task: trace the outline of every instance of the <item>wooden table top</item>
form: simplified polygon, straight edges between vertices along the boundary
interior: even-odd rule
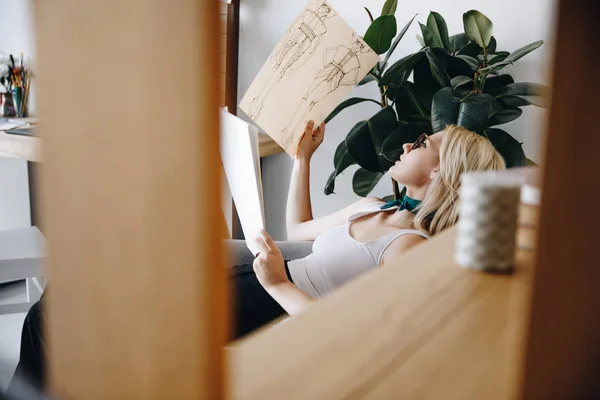
[[[0,158],[10,158],[19,159],[36,162],[42,162],[42,157],[41,150],[42,140],[38,137],[8,134],[0,130]],[[263,157],[283,152],[280,146],[268,136],[264,134],[259,134],[259,141],[260,156]]]
[[[0,131],[0,157],[5,158],[10,158],[19,159],[36,162],[42,162],[41,145],[41,139],[37,137],[27,136],[22,135],[8,134],[3,131]]]

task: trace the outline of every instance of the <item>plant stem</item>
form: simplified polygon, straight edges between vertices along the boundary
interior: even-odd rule
[[[398,182],[392,179],[393,189],[394,197],[397,201],[400,197],[400,192],[398,184]]]
[[[383,87],[380,87],[381,102],[382,108],[388,105],[387,96],[387,86]],[[394,179],[391,179],[393,188],[394,197],[397,201],[400,195],[398,184]]]
[[[386,93],[387,89],[387,87],[380,87],[381,104],[382,108],[388,105]]]
[[[468,93],[464,98],[460,99],[461,103],[462,102],[472,95],[475,92],[473,91],[472,91]]]
[[[488,48],[484,46],[483,50],[484,62],[484,67],[487,67],[488,65],[488,57],[487,59],[488,53]]]

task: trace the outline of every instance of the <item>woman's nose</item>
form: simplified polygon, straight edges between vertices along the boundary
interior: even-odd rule
[[[403,150],[405,154],[411,151],[412,149],[413,144],[411,143],[406,143],[402,146],[403,148]]]

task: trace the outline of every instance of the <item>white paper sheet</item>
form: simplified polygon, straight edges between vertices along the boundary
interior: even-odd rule
[[[0,120],[0,131],[3,131],[19,127],[26,127],[30,125],[21,121],[14,121],[5,119],[1,119],[3,120]]]
[[[265,228],[262,187],[260,176],[258,137],[257,129],[221,108],[220,113],[220,133],[221,143],[220,147],[221,157],[225,173],[246,241],[246,245],[253,254],[257,254],[259,250],[254,241],[258,237],[260,230]]]
[[[240,108],[285,150],[289,155],[294,156],[308,120],[314,120],[317,125],[348,95],[352,89],[376,64],[380,58],[333,8],[327,0],[311,0],[305,8],[290,26],[261,69],[240,103]]]

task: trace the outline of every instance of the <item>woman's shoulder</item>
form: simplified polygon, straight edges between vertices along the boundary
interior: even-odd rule
[[[402,254],[411,248],[423,242],[427,241],[429,235],[425,232],[413,229],[406,229],[404,233],[393,240],[383,253],[380,264],[385,266],[386,260],[396,260]]]

